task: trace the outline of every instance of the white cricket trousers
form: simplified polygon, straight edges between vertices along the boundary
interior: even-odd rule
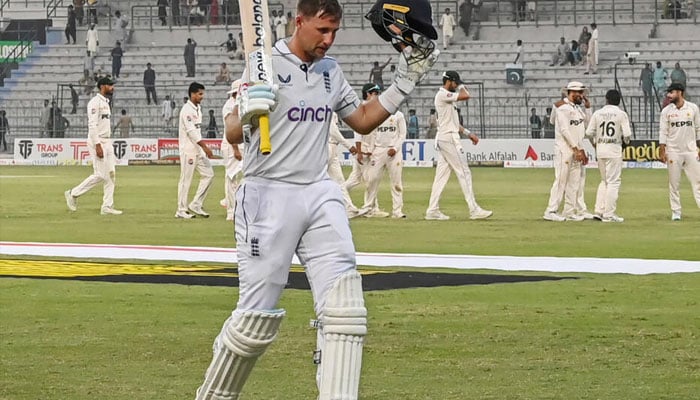
[[[355,159],[353,163],[352,171],[345,182],[341,187],[341,190],[345,206],[348,211],[357,211],[357,208],[352,201],[349,192],[351,190],[365,181],[365,173],[366,167],[369,161],[369,157],[365,156],[363,159],[363,164],[361,164]],[[367,192],[365,192],[364,202],[367,203]]]
[[[311,289],[317,315],[323,309],[327,292],[340,275],[355,268],[355,250],[340,188],[335,182],[329,179],[306,185],[290,184],[258,178],[247,178],[236,193],[235,228],[240,286],[237,311],[274,309],[287,283],[292,258],[295,253],[305,269]]]
[[[345,178],[343,174],[342,169],[339,158],[339,154],[338,145],[333,144],[329,144],[329,155],[328,166],[327,171],[331,179],[337,183],[341,186],[345,183]]]
[[[555,149],[554,154],[554,167],[555,179],[550,192],[549,202],[544,214],[557,213],[561,204],[562,199],[565,197],[565,203],[562,215],[566,217],[574,215],[579,196],[582,192],[580,182],[583,174],[581,170],[583,166],[578,162],[573,159],[573,155],[569,152],[564,153],[559,150]]]
[[[189,205],[189,208],[197,209],[201,208],[211,185],[214,174],[211,164],[208,158],[199,154],[195,155],[180,154],[180,165],[181,171],[178,186],[178,212],[187,212],[188,208],[188,201],[189,189],[196,169],[200,176],[200,181],[195,195],[192,201]]]
[[[227,208],[227,218],[233,216],[235,205],[235,193],[241,181],[242,161],[237,160],[234,156],[233,148],[230,144],[222,142],[221,151],[225,169],[224,191]]]
[[[113,148],[111,143],[102,144],[103,154],[103,158],[98,158],[94,147],[88,145],[88,150],[89,154],[92,159],[93,169],[93,173],[77,186],[70,190],[70,194],[75,197],[79,197],[87,192],[100,183],[103,183],[103,197],[102,208],[109,208],[113,207],[113,197],[115,185],[115,167],[116,161]]]
[[[474,212],[480,208],[475,199],[472,186],[471,172],[463,149],[461,145],[459,147],[451,140],[437,140],[438,159],[435,176],[432,186],[429,205],[426,213],[429,214],[439,211],[439,201],[442,193],[450,177],[452,169],[457,177],[457,178],[470,212]]]
[[[597,190],[595,209],[595,213],[602,216],[604,218],[608,218],[615,215],[619,191],[621,184],[622,158],[598,158],[598,167],[600,172],[601,180]]]
[[[690,152],[685,153],[667,152],[668,159],[667,163],[669,178],[669,189],[671,210],[675,213],[681,213],[680,189],[681,171],[685,171],[686,176],[690,182],[694,198],[698,207],[700,207],[700,157],[698,153]]]
[[[376,147],[371,156],[369,164],[366,168],[367,188],[365,203],[363,207],[372,209],[378,201],[378,190],[382,179],[384,168],[388,171],[391,186],[392,204],[392,214],[397,215],[402,214],[403,202],[402,169],[403,162],[400,150],[392,158],[388,154],[389,147]]]

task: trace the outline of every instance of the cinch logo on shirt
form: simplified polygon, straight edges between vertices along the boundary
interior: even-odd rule
[[[687,126],[691,127],[693,126],[693,122],[691,121],[679,121],[675,122],[671,122],[670,125],[672,127],[680,127]]]
[[[301,101],[300,103],[300,107],[293,107],[288,110],[287,115],[288,119],[293,122],[323,122],[331,119],[333,111],[328,105],[316,108],[306,106],[305,102]]]

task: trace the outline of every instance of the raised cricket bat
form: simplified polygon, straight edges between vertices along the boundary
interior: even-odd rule
[[[272,41],[272,35],[269,17],[267,0],[239,0],[239,5],[243,39],[243,44],[248,77],[244,77],[248,84],[264,83],[273,86],[273,74],[271,57]],[[259,116],[260,152],[265,155],[271,152],[269,113]]]

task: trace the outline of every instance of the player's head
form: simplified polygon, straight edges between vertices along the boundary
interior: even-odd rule
[[[382,92],[381,91],[381,87],[378,85],[374,83],[366,83],[362,88],[362,98],[363,100],[367,100],[371,95],[377,95]]]
[[[189,99],[192,103],[196,105],[200,104],[204,96],[205,86],[197,82],[192,82],[188,89],[188,93]]]
[[[608,90],[605,96],[607,104],[618,106],[619,105],[621,100],[621,96],[620,92],[614,89]]]
[[[121,110],[121,115],[126,115],[127,113],[128,112],[124,109]]]
[[[685,86],[681,83],[675,82],[668,86],[667,91],[667,96],[671,102],[679,106],[678,102],[684,99]]]
[[[103,77],[98,80],[96,85],[99,91],[102,95],[109,95],[113,93],[113,91],[114,81],[108,76],[104,76],[106,77]]]
[[[428,0],[378,0],[365,16],[372,23],[372,27],[382,39],[390,42],[400,53],[406,45],[418,50],[423,57],[415,60],[419,61],[426,58],[433,52],[435,45],[432,41],[437,39],[437,33],[432,24],[432,10]]]
[[[342,19],[342,8],[337,0],[299,0],[297,4],[297,15],[295,19],[295,31],[292,38],[289,43],[290,50],[298,56],[305,62],[309,62],[324,57],[326,53],[333,43]]]
[[[581,82],[576,81],[572,81],[567,84],[565,89],[567,93],[567,98],[575,104],[580,104],[583,100],[583,95],[586,88]]]
[[[227,93],[230,97],[236,98],[241,84],[241,80],[239,79],[232,82],[230,89]]]
[[[456,71],[450,70],[444,72],[442,76],[443,87],[448,90],[454,92],[458,86],[463,83],[458,72]]]

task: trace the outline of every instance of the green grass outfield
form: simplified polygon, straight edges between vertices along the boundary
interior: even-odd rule
[[[370,331],[367,341],[361,388],[362,400],[425,399],[576,399],[683,400],[697,399],[700,365],[699,273],[637,276],[628,275],[554,274],[579,278],[557,281],[395,290],[366,293]],[[235,303],[237,288],[1,278],[0,283],[0,400],[66,399],[151,400],[191,399],[211,356],[211,341]],[[671,223],[665,171],[625,169],[618,212],[627,219],[624,224],[580,223],[552,223],[541,220],[553,176],[552,170],[519,170],[476,168],[472,170],[478,202],[496,213],[490,221],[470,221],[456,182],[451,181],[443,197],[443,210],[454,218],[445,222],[423,220],[434,169],[405,169],[406,220],[352,220],[356,246],[361,251],[622,257],[699,260],[700,211],[695,207],[687,181],[683,180],[684,221]],[[188,221],[174,219],[178,167],[119,167],[115,204],[126,213],[117,217],[99,215],[101,189],[80,198],[78,213],[67,212],[62,193],[91,173],[88,167],[1,167],[0,172],[0,240],[11,241],[184,245],[189,246],[233,246],[232,225],[225,222],[218,201],[223,193],[220,167],[206,206],[213,218]],[[314,367],[310,361],[316,334],[307,327],[312,315],[310,292],[287,289],[280,304],[289,311],[278,340],[260,361],[246,387],[245,399],[307,400],[315,398]],[[591,208],[598,179],[596,171],[589,171],[587,199]],[[390,202],[385,185],[379,202],[388,209]]]

